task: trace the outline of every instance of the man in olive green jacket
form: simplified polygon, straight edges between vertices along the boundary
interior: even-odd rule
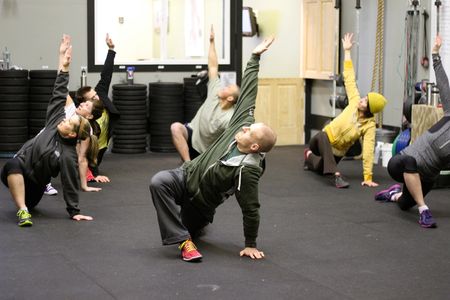
[[[230,196],[235,194],[243,214],[243,222],[245,241],[245,248],[240,252],[240,256],[248,256],[254,259],[261,259],[265,255],[256,248],[256,241],[259,225],[259,216],[258,183],[263,171],[262,164],[264,153],[270,151],[276,141],[276,135],[269,126],[259,123],[255,123],[254,113],[257,90],[260,55],[267,50],[273,41],[273,37],[265,40],[253,50],[252,56],[247,65],[242,82],[242,91],[236,105],[235,111],[226,130],[207,150],[194,160],[186,162],[178,169],[162,171],[156,174],[151,181],[150,190],[157,214],[163,245],[178,244],[181,251],[182,259],[186,261],[198,261],[203,257],[197,250],[191,239],[196,233],[213,220],[216,208]]]

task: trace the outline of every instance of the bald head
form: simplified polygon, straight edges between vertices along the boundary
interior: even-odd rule
[[[276,133],[268,126],[262,123],[256,123],[260,125],[255,132],[256,138],[256,142],[259,146],[259,151],[257,152],[268,152],[272,149],[276,142],[277,138]]]
[[[274,131],[268,126],[262,123],[256,123],[249,126],[244,126],[235,136],[237,143],[238,148],[241,152],[246,153],[268,152],[272,149],[276,142],[276,135]]]

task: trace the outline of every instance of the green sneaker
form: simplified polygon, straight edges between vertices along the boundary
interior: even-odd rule
[[[20,209],[17,213],[17,215],[19,219],[18,226],[21,227],[29,227],[33,225],[32,221],[31,220],[31,214],[27,211]]]

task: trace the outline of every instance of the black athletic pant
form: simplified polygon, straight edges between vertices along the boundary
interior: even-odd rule
[[[14,174],[20,174],[24,177],[25,191],[25,203],[27,208],[31,209],[35,207],[40,201],[44,193],[46,185],[42,186],[36,183],[32,180],[26,177],[19,161],[18,158],[13,158],[8,160],[2,169],[1,174],[1,180],[5,186],[9,187],[7,179],[8,176]]]
[[[398,182],[404,183],[404,173],[409,173],[413,174],[417,173],[421,174],[418,171],[417,163],[415,158],[411,156],[399,153],[390,159],[387,168],[389,173],[392,178]],[[402,196],[398,199],[397,203],[402,210],[407,210],[413,207],[417,204],[414,199],[410,193],[406,184],[403,184]],[[434,181],[424,179],[422,175],[420,177],[423,196],[424,198],[432,188],[434,184]]]
[[[100,149],[97,156],[97,165],[98,167],[101,163],[104,155],[108,148],[107,147],[103,147],[105,148]]]
[[[309,147],[312,152],[308,157],[306,161],[306,165],[309,170],[315,171],[322,175],[329,174],[335,174],[337,171],[337,165],[342,158],[334,155],[332,151],[332,148],[327,135],[325,132],[321,131],[311,138],[309,142]]]
[[[204,217],[191,203],[187,195],[184,170],[180,168],[175,169],[160,171],[151,179],[150,190],[156,211],[163,245],[167,245],[180,243],[194,236],[209,223]]]

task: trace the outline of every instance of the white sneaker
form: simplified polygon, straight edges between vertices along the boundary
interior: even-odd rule
[[[44,193],[46,195],[57,195],[58,193],[58,191],[56,189],[52,187],[51,183],[49,183],[48,185],[47,183]]]

